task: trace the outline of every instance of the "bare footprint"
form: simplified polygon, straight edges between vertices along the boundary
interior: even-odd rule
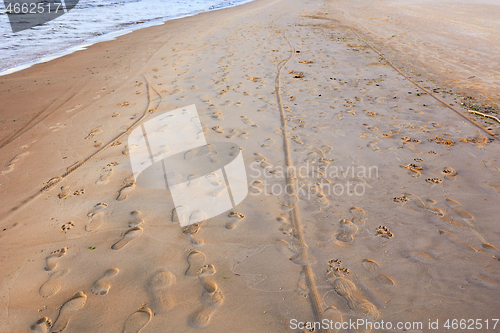
[[[122,188],[119,192],[119,194],[116,200],[118,201],[122,201],[126,199],[129,194],[134,190],[136,185],[135,184],[131,184]]]
[[[52,333],[60,332],[64,331],[67,327],[71,319],[77,311],[83,308],[86,304],[87,296],[82,292],[77,292],[71,299],[65,302],[59,310],[59,314],[51,330]]]
[[[340,231],[338,235],[337,236],[337,240],[347,243],[352,243],[354,239],[354,236],[358,230],[357,226],[351,222],[341,218],[340,223]]]
[[[432,206],[435,202],[434,200],[430,199],[427,200],[428,203],[424,203],[420,197],[411,193],[403,193],[405,197],[409,198],[418,208],[426,210],[430,212],[439,216],[444,216],[444,214],[441,209]]]
[[[199,275],[203,266],[205,262],[205,255],[201,252],[194,250],[189,253],[187,257],[187,261],[189,266],[185,273],[186,276],[190,277],[194,277]]]
[[[111,168],[106,170],[100,175],[100,177],[96,182],[95,184],[98,185],[104,185],[108,183],[110,178],[113,173],[113,169]]]
[[[366,214],[364,210],[362,208],[356,207],[355,206],[350,208],[350,213],[354,216],[352,219],[353,224],[362,225],[366,224],[364,219]]]
[[[138,210],[136,210],[131,212],[132,220],[131,220],[128,225],[130,229],[131,228],[137,227],[143,224],[144,223],[144,219],[142,217],[142,213]]]
[[[298,259],[299,258],[299,254],[293,247],[293,246],[284,240],[280,239],[279,238],[276,242],[277,249],[288,258],[288,259],[293,261]]]
[[[201,300],[206,304],[212,306],[219,306],[223,303],[224,297],[224,296],[220,290],[215,282],[211,280],[204,278],[206,279],[201,279],[203,290],[201,297]]]
[[[107,204],[101,202],[94,206],[91,210],[87,215],[90,219],[88,223],[85,228],[87,232],[90,232],[98,230],[105,222],[105,215],[103,211],[107,208]]]
[[[228,229],[233,229],[237,226],[238,222],[242,220],[245,216],[241,213],[233,211],[231,212],[230,212],[228,216],[231,218],[231,221],[227,222],[226,227]]]
[[[174,274],[167,270],[161,269],[154,274],[149,280],[147,284],[148,289],[152,298],[153,298],[156,309],[156,311],[163,310],[167,310],[173,308],[175,304],[175,301],[172,297],[170,289],[171,285],[175,284],[176,278]]]
[[[106,221],[105,214],[104,212],[98,212],[91,215],[89,222],[84,229],[88,232],[92,232],[97,230],[100,229],[105,222]]]
[[[68,274],[70,270],[68,269],[61,269],[63,270],[56,271],[50,275],[49,279],[40,287],[39,292],[40,296],[45,297],[43,298],[48,298],[58,293],[61,288],[60,279]]]
[[[104,203],[105,202],[101,202],[97,204],[88,212],[87,216],[91,217],[93,214],[98,213],[104,210],[108,207],[108,204]]]
[[[111,284],[108,282],[110,278],[118,274],[119,270],[119,269],[115,268],[111,268],[106,271],[101,278],[96,281],[92,286],[91,288],[91,292],[95,295],[102,295],[100,296],[106,295],[111,287]]]
[[[187,219],[187,214],[189,211],[189,207],[184,205],[181,205],[176,207],[172,210],[172,214],[171,218],[172,222],[177,223],[178,223],[181,221],[185,222],[188,218]]]
[[[142,235],[143,231],[143,230],[140,226],[129,229],[124,235],[123,238],[111,246],[111,249],[116,250],[118,250],[126,246],[129,242],[138,237]]]
[[[209,324],[210,320],[216,309],[215,307],[207,306],[206,306],[196,312],[192,315],[190,316],[189,320],[189,324],[194,327],[197,328],[203,328],[207,326]]]
[[[125,323],[124,329],[123,329],[122,333],[139,333],[150,321],[153,316],[152,312],[149,308],[145,307],[141,307],[129,317]]]
[[[263,182],[260,180],[253,180],[249,188],[250,192],[255,195],[259,194],[263,192],[261,185]]]
[[[46,259],[46,263],[45,270],[48,271],[52,270],[56,268],[58,264],[57,262],[59,259],[60,258],[66,254],[67,250],[67,248],[61,248],[63,249],[56,250],[51,253]]]
[[[52,325],[52,323],[50,319],[46,317],[43,317],[38,320],[34,324],[30,326],[30,332],[35,333],[48,333],[50,328]]]

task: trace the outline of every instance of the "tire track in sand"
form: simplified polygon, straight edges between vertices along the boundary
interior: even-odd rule
[[[305,276],[307,286],[309,290],[309,299],[315,320],[319,322],[322,320],[322,304],[315,281],[315,277],[308,259],[309,255],[302,228],[302,224],[300,218],[300,213],[295,203],[290,211],[290,217],[291,225],[294,231],[293,233],[300,244],[299,251],[299,255],[302,260],[302,270]],[[276,25],[275,30],[287,41],[290,47],[290,56],[286,59],[277,64],[277,75],[275,81],[275,89],[281,122],[281,129],[283,141],[283,147],[285,158],[285,163],[287,168],[293,167],[286,129],[286,118],[283,106],[281,91],[281,76],[282,70],[293,57],[295,53],[295,48],[287,37],[285,32],[281,31]],[[297,197],[294,185],[290,175],[286,174],[286,195],[293,197]],[[273,27],[273,20],[269,26]],[[321,328],[319,332],[326,332]],[[276,19],[279,20],[281,16]]]

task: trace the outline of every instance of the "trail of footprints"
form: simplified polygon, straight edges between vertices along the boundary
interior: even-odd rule
[[[200,296],[201,305],[189,318],[188,323],[193,327],[202,328],[207,326],[216,310],[223,302],[224,296],[211,276],[216,273],[215,266],[206,263],[205,255],[201,251],[191,250],[186,259],[188,267],[185,273],[186,278],[195,278],[201,285],[203,290]],[[149,323],[156,313],[160,313],[172,309],[176,303],[172,291],[176,282],[176,276],[168,270],[161,268],[154,273],[147,281],[146,286],[151,302],[150,307],[143,305],[125,320],[122,333],[137,333]],[[86,305],[87,295],[80,290],[62,305],[55,321],[43,316],[30,326],[30,332],[38,333],[57,332],[63,332],[69,325],[72,317]],[[49,298],[57,294],[64,286],[64,278],[71,273],[69,268],[59,268],[59,260],[68,253],[68,248],[62,248],[52,252],[46,259],[45,271],[51,272],[48,278],[41,286],[39,290],[40,297]],[[121,250],[130,244],[144,232],[142,226],[145,222],[142,212],[134,209],[131,213],[127,225],[129,229],[123,233],[117,241],[110,246],[110,250]],[[88,221],[84,229],[88,232],[95,232],[105,225],[108,204],[101,202],[92,207],[87,215]],[[112,281],[121,270],[114,267],[107,270],[91,285],[90,290],[93,295],[104,296],[108,294],[112,286]],[[195,223],[183,228],[182,232],[189,237],[192,246],[202,246],[204,241],[194,236],[200,228],[201,223]],[[234,228],[246,217],[241,213],[233,211],[228,214],[230,220],[226,226],[229,230]],[[127,179],[117,199],[119,201],[124,200],[131,191],[130,187],[134,185]],[[182,207],[175,207],[173,214],[173,222],[176,214],[183,214]],[[194,212],[193,214],[205,214],[202,212]],[[199,215],[191,218],[201,219]]]
[[[207,326],[218,307],[221,306],[224,300],[224,295],[215,282],[211,279],[211,275],[215,274],[216,271],[214,266],[210,264],[205,264],[206,259],[204,254],[200,251],[192,250],[188,255],[187,259],[189,266],[185,273],[185,276],[191,278],[197,278],[200,283],[201,283],[203,290],[200,298],[202,302],[201,307],[194,312],[189,318],[189,324],[194,327],[198,328],[202,328]]]

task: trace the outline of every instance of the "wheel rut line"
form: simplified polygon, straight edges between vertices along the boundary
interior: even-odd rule
[[[314,274],[307,260],[308,253],[304,235],[303,233],[299,210],[296,203],[290,212],[290,216],[292,227],[294,231],[294,236],[302,245],[299,252],[300,257],[306,260],[302,267],[306,277],[306,282],[309,289],[309,298],[315,320],[321,323],[322,317],[322,302],[316,284]],[[286,131],[286,121],[281,94],[281,76],[282,70],[293,57],[295,53],[295,48],[287,37],[285,32],[281,31],[278,27],[274,27],[278,31],[289,44],[291,53],[289,57],[278,64],[277,69],[277,75],[275,81],[275,89],[281,122],[281,127],[286,167],[289,168],[293,167],[290,151],[288,139]],[[286,174],[287,191],[289,195],[296,195],[296,191],[292,179],[288,173],[284,173]],[[320,332],[328,332],[330,331],[321,329]]]

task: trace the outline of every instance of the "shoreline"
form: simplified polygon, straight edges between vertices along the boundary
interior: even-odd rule
[[[72,53],[83,50],[92,45],[103,42],[113,40],[119,37],[130,33],[134,31],[147,28],[153,26],[161,25],[168,21],[194,16],[198,15],[202,13],[220,10],[222,9],[236,7],[255,0],[247,0],[247,2],[220,8],[215,8],[204,11],[197,11],[187,14],[182,14],[166,19],[156,19],[150,20],[146,23],[142,23],[136,24],[132,23],[122,28],[92,37],[82,43],[70,46],[64,49],[42,55],[38,58],[22,63],[18,64],[13,67],[4,69],[0,68],[0,76],[8,75],[31,67],[40,63],[45,63]]]

